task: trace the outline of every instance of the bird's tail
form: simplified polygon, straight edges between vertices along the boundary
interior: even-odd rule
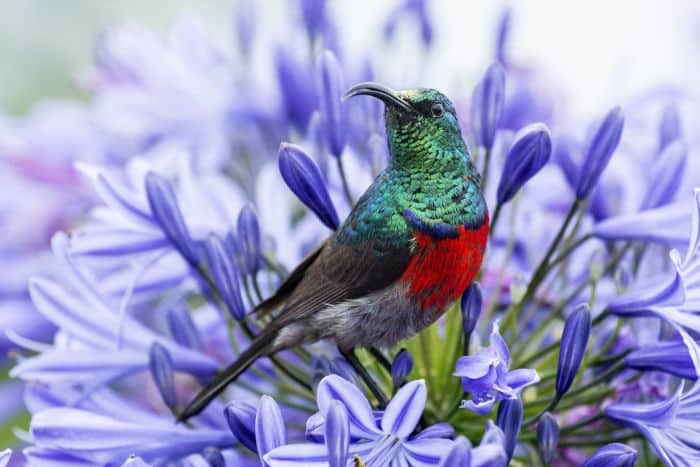
[[[239,355],[236,361],[219,373],[216,376],[212,382],[199,392],[178,417],[178,422],[183,422],[198,414],[219,394],[232,382],[234,381],[260,357],[268,353],[272,344],[278,333],[275,326],[268,326],[254,339],[249,347]]]

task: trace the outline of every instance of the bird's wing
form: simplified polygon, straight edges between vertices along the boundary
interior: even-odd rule
[[[308,269],[317,259],[322,251],[329,242],[326,240],[311,251],[296,267],[281,284],[274,294],[256,306],[254,312],[263,316],[275,310],[288,299],[290,295],[299,284],[304,277]]]
[[[289,295],[283,310],[276,320],[281,324],[293,322],[311,315],[325,307],[340,303],[346,300],[362,297],[391,285],[397,281],[406,269],[411,259],[411,242],[401,242],[392,245],[374,240],[357,243],[342,243],[332,238],[326,244],[312,263],[307,268],[303,277]]]

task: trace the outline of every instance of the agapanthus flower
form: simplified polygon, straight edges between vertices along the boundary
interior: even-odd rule
[[[398,464],[439,465],[443,455],[451,445],[452,441],[442,437],[432,437],[428,428],[422,437],[421,433],[413,434],[425,407],[427,393],[424,381],[412,381],[401,388],[392,399],[381,416],[377,420],[368,401],[359,389],[351,383],[336,375],[332,375],[323,379],[317,388],[317,401],[320,412],[309,419],[307,423],[307,431],[308,435],[323,437],[327,414],[332,401],[339,401],[347,410],[350,422],[350,454],[357,454],[367,467],[373,467]],[[264,458],[272,467],[323,465],[327,463],[327,449],[326,444],[313,444],[287,445],[272,451]]]
[[[490,346],[483,349],[473,356],[462,356],[457,362],[454,375],[461,378],[464,390],[470,394],[472,399],[464,401],[461,407],[483,414],[489,413],[497,400],[518,398],[521,390],[540,381],[536,371],[531,369],[522,369],[510,370],[510,353],[505,342],[499,333],[499,326],[497,322],[492,327],[490,338]]]

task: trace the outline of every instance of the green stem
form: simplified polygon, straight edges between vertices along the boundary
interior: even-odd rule
[[[502,208],[502,203],[497,203],[491,221],[490,229],[490,233],[493,234],[497,222]]]
[[[530,282],[522,298],[514,305],[510,307],[503,319],[503,326],[506,330],[512,321],[519,313],[527,302],[533,297],[535,292],[549,270],[550,260],[560,243],[571,221],[581,205],[582,200],[577,198],[573,202],[568,212],[564,221],[534,273]]]
[[[337,166],[341,180],[342,185],[345,196],[351,208],[354,204],[354,200],[350,190],[349,185],[343,163],[341,157],[336,157]]]
[[[491,149],[486,147],[485,151],[482,169],[482,182],[481,184],[482,192],[485,192],[488,179],[489,167],[490,163]]]

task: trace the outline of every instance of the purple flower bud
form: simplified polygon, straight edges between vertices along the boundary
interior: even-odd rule
[[[470,441],[464,436],[459,436],[455,441],[455,442],[449,450],[445,458],[442,460],[441,467],[472,467],[472,446]]]
[[[314,38],[325,29],[326,21],[327,23],[326,6],[326,0],[300,0],[300,6],[302,15],[302,19],[310,38]]]
[[[623,113],[621,107],[616,107],[609,111],[609,112],[599,124],[590,141],[585,154],[585,158],[580,171],[576,192],[576,196],[580,199],[585,198],[589,195],[598,182],[601,175],[607,166],[612,155],[620,142],[624,121]]]
[[[589,458],[583,463],[581,467],[633,467],[636,461],[638,453],[633,448],[621,443],[611,443],[600,448]]]
[[[540,418],[538,422],[537,431],[538,450],[542,460],[543,464],[547,465],[551,463],[555,455],[559,437],[559,427],[555,417],[550,412],[545,412]]]
[[[224,412],[228,425],[232,433],[241,444],[253,452],[257,453],[257,448],[255,434],[255,422],[257,411],[256,407],[248,402],[238,401],[232,401],[225,407]]]
[[[240,290],[239,275],[232,259],[227,253],[221,240],[216,236],[211,234],[205,243],[206,260],[212,280],[217,287],[222,298],[229,312],[233,318],[239,321],[245,317],[245,308],[242,301]]]
[[[257,449],[262,465],[269,465],[263,460],[263,456],[275,448],[283,445],[287,443],[286,430],[279,405],[274,399],[266,395],[262,395],[255,419],[255,435],[257,443]]]
[[[497,414],[496,424],[503,431],[504,437],[504,447],[508,461],[509,462],[512,457],[514,451],[521,426],[523,415],[523,404],[519,397],[511,399],[505,399],[500,402]]]
[[[674,140],[666,145],[664,149],[655,162],[651,178],[653,181],[653,187],[647,190],[643,201],[641,210],[646,210],[656,208],[669,203],[672,201],[680,186],[686,166],[687,154],[687,146],[680,140]]]
[[[682,137],[682,128],[680,116],[677,106],[673,104],[669,104],[663,110],[659,126],[659,141],[658,152],[661,153],[672,142]]]
[[[339,400],[332,400],[325,415],[325,443],[327,448],[329,467],[346,467],[347,463],[350,435],[349,419],[347,411],[344,405]]]
[[[326,356],[322,355],[313,355],[311,361],[311,369],[312,383],[315,388],[324,377],[329,375],[333,373],[333,367],[331,362]]]
[[[202,457],[206,460],[210,467],[226,467],[226,463],[224,458],[220,450],[214,447],[206,447],[202,452]]]
[[[478,321],[483,303],[482,292],[479,282],[473,282],[462,295],[461,302],[462,324],[465,336],[471,335]]]
[[[255,30],[255,18],[256,14],[255,7],[255,2],[251,0],[245,0],[238,3],[234,13],[234,30],[236,37],[238,47],[245,58],[250,58],[252,50],[254,32]]]
[[[185,306],[176,306],[166,311],[166,319],[172,338],[179,344],[185,347],[193,349],[202,349],[202,339],[200,334],[194,323],[190,314]]]
[[[164,346],[156,342],[152,344],[149,353],[149,368],[154,382],[167,406],[172,409],[177,406],[177,399],[175,390],[173,362],[169,352]]]
[[[495,137],[496,131],[499,127],[503,114],[505,87],[505,74],[501,64],[495,63],[488,68],[484,77],[475,90],[472,97],[472,127],[479,144],[489,150],[493,145]]]
[[[679,377],[693,380],[697,380],[696,370],[687,348],[686,344],[680,341],[676,342],[659,342],[642,347],[629,353],[624,359],[624,363],[626,367],[644,371],[660,371],[674,375]]]
[[[393,386],[396,388],[403,386],[406,382],[407,378],[413,367],[413,362],[411,354],[404,348],[399,351],[399,352],[394,359],[391,365],[391,373]]]
[[[312,72],[306,64],[299,63],[297,58],[283,48],[278,48],[275,59],[277,78],[279,84],[283,106],[287,118],[302,134],[306,131],[310,117],[317,106],[317,101]]]
[[[336,157],[340,157],[345,146],[346,138],[346,126],[344,116],[341,110],[341,98],[344,87],[342,70],[335,55],[331,52],[327,50],[320,56],[319,72],[320,80],[320,107],[323,126],[330,153]]]
[[[508,151],[497,191],[497,202],[502,204],[511,200],[522,186],[534,176],[549,160],[551,154],[552,146],[549,130],[544,124],[536,123],[522,128],[516,135]]]
[[[182,255],[190,264],[196,264],[198,261],[195,245],[190,235],[181,212],[179,208],[175,194],[170,182],[160,175],[150,171],[146,176],[145,183],[146,190],[149,206],[154,219],[169,240]]]
[[[253,208],[249,205],[245,205],[239,213],[237,221],[237,245],[241,251],[240,251],[245,267],[245,272],[249,274],[254,275],[259,269],[261,258],[261,237],[258,219]]]
[[[279,149],[279,168],[282,176],[289,187],[304,204],[311,209],[326,226],[333,230],[337,229],[339,222],[338,215],[329,195],[319,169],[310,157],[298,146],[282,142]]]
[[[507,66],[508,62],[506,55],[508,42],[510,35],[512,21],[511,20],[512,12],[511,8],[505,8],[502,12],[498,23],[496,41],[496,57],[499,62]]]
[[[561,339],[556,379],[556,388],[557,394],[562,395],[568,391],[575,378],[583,359],[588,341],[591,328],[591,314],[586,303],[579,306],[570,314],[565,323]]]

